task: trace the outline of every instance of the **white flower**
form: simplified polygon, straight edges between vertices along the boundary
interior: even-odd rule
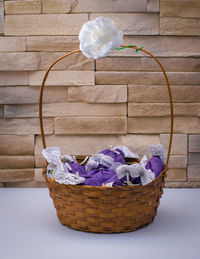
[[[80,49],[85,56],[89,58],[93,58],[96,59],[100,57],[103,57],[108,55],[112,49],[120,47],[123,43],[123,33],[117,30],[115,26],[115,24],[110,18],[100,17],[99,17],[95,19],[95,20],[84,23],[79,34],[80,45]]]

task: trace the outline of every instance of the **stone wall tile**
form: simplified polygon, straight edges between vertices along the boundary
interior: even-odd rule
[[[39,119],[32,118],[20,119],[12,119],[14,118],[5,119],[1,118],[3,119],[0,119],[0,134],[11,134],[21,135],[36,134],[40,134]],[[44,120],[44,129],[46,134],[50,134],[53,133],[53,121],[49,118]]]
[[[8,155],[14,156],[12,155],[20,155],[24,156],[25,155],[29,156],[34,154],[34,135],[22,135],[24,136],[18,135],[0,135],[0,144],[1,142],[0,154],[1,156],[5,155],[9,156]]]
[[[95,75],[96,80],[96,84],[127,84],[142,85],[147,84],[152,85],[156,85],[165,84],[165,81],[162,73],[160,72],[96,72]],[[167,75],[169,79],[169,82],[173,85],[199,85],[200,83],[200,79],[199,72],[168,72]]]
[[[4,109],[3,105],[0,105],[0,117],[3,117],[4,113]]]
[[[191,182],[184,181],[186,182],[182,181],[169,181],[165,182],[165,187],[168,188],[199,188],[200,186],[200,182],[196,181],[198,182],[190,181]]]
[[[115,21],[117,28],[122,31],[124,35],[158,35],[159,33],[159,15],[156,13],[106,13],[106,17],[107,17]],[[104,14],[103,13],[99,13],[97,14],[91,14],[90,16],[90,20],[92,20],[100,16],[104,16]]]
[[[79,48],[79,41],[77,36],[28,36],[30,37],[26,37],[27,50],[30,51],[48,51],[46,52],[52,51],[56,52],[63,51],[66,53],[67,51],[71,51]]]
[[[172,145],[171,150],[171,154],[174,155],[187,155],[188,144],[187,141],[187,134],[173,134]],[[168,150],[169,140],[169,134],[161,134],[160,137],[160,142],[164,147],[167,151]]]
[[[128,133],[146,133],[144,134],[153,133],[169,133],[170,129],[170,118],[168,117],[135,117],[133,118],[129,117],[128,120]],[[199,117],[175,117],[174,122],[174,133],[200,133],[200,121]]]
[[[165,71],[170,71],[174,72],[177,71],[183,72],[183,71],[187,72],[191,71],[192,72],[200,72],[200,58],[187,57],[159,57],[158,59],[164,67]],[[141,70],[154,71],[160,71],[160,69],[156,62],[150,57],[142,57],[141,60]]]
[[[190,133],[189,138],[189,152],[200,152],[200,135],[191,135]]]
[[[45,85],[51,86],[58,85],[62,86],[75,85],[94,85],[94,72],[92,71],[51,71],[46,81]],[[35,72],[29,72],[29,85],[34,86],[40,86],[45,73],[45,71],[37,71]]]
[[[0,2],[0,35],[4,33],[4,3],[2,2]]]
[[[153,54],[154,56],[159,57],[199,57],[200,55],[200,37],[198,36],[172,36],[174,37],[168,36],[141,36],[135,35],[133,36],[124,36],[124,41],[126,45],[135,45],[139,47],[145,47],[145,49]],[[113,51],[109,56],[124,57],[124,56],[133,57],[148,56],[147,54],[141,51],[136,52],[135,50],[126,48],[127,49]]]
[[[59,117],[55,118],[54,124],[55,128],[55,134],[123,134],[127,133],[126,117],[119,117]]]
[[[114,1],[101,0],[101,2],[98,1],[100,0],[79,0],[75,2],[72,6],[71,12],[76,12],[74,13],[81,12],[98,12],[96,13],[103,12],[105,13],[110,12],[119,12],[120,9],[120,12],[145,12],[147,9],[147,0],[119,0],[112,2]]]
[[[2,155],[4,156],[0,156],[0,169],[7,169],[7,168],[11,169],[30,168],[34,168],[34,156],[27,155],[25,156],[20,155],[16,156],[8,156]]]
[[[25,181],[15,182],[9,182],[5,183],[5,187],[8,188],[47,188],[46,183],[44,182],[37,182],[33,180],[29,181]]]
[[[160,34],[163,35],[187,35],[196,36],[200,35],[200,19],[198,18],[199,19],[183,18],[185,19],[179,18],[161,18],[160,21]]]
[[[26,104],[31,103],[38,104],[39,100],[39,96],[40,88],[38,87],[29,87],[14,86],[10,87],[0,87],[0,103],[3,104]],[[50,86],[45,89],[43,100],[43,103],[52,103],[63,102],[67,102],[68,97],[67,94],[67,87],[59,86]]]
[[[160,0],[160,13],[161,17],[171,17],[171,18],[179,16],[179,17],[186,18],[200,18],[200,11],[199,13],[200,4],[199,0],[191,0],[193,1],[187,0],[182,1],[178,0]]]
[[[173,168],[174,170],[174,168],[178,169],[179,168],[187,168],[187,156],[179,155],[171,155],[170,157],[169,164],[169,168]]]
[[[4,72],[5,71],[1,72],[0,73],[0,86],[5,86],[9,85],[7,86],[20,85],[28,85],[28,72],[12,72],[8,71]]]
[[[119,116],[126,115],[126,104],[116,104],[118,103],[110,104],[100,104],[78,103],[52,103],[54,104],[48,103],[50,104],[43,104],[43,116],[46,117],[54,117],[73,116]],[[6,118],[21,117],[19,118],[26,117],[38,117],[38,104],[33,104],[15,105],[11,104],[13,105],[5,105],[4,116]]]
[[[122,144],[130,148],[133,152],[137,154],[141,157],[146,154],[150,154],[150,145],[155,144],[153,145],[160,144],[160,142],[159,135],[135,134],[128,134],[122,136]]]
[[[107,57],[103,58],[100,58],[96,60],[96,71],[120,71],[141,70],[141,58],[139,57]]]
[[[53,70],[94,70],[94,61],[95,60],[86,58],[81,52],[71,55],[65,58],[56,64],[52,69]],[[58,58],[67,53],[65,52],[41,52],[40,55],[40,61],[38,66],[38,70],[46,70],[50,65],[52,63]]]
[[[193,152],[192,153],[188,153],[188,164],[193,165],[200,165],[200,152],[197,153]]]
[[[200,165],[189,165],[188,168],[188,181],[200,181]]]
[[[38,65],[40,60],[39,59],[39,54],[37,53],[27,53],[23,52],[21,53],[17,52],[19,53],[0,53],[0,71],[27,71],[36,70],[40,67]]]
[[[164,85],[151,85],[129,85],[128,88],[128,100],[129,102],[140,103],[154,103],[169,102],[168,92],[167,91],[167,87]],[[181,85],[177,86],[171,85],[171,88],[173,100],[174,103],[199,103],[200,101],[200,87],[197,85]]]
[[[183,168],[173,169],[175,168],[167,170],[167,176],[166,181],[186,181],[186,169],[181,169]]]
[[[128,116],[131,117],[138,117],[147,116],[145,117],[152,116],[170,116],[170,109],[169,104],[165,103],[128,103]],[[177,116],[198,116],[198,109],[199,105],[194,103],[175,103],[174,106],[174,115]]]
[[[0,169],[0,182],[17,182],[30,181],[34,179],[34,169]]]
[[[73,87],[69,87],[68,92],[68,101],[71,102],[79,102],[100,103],[120,103],[127,102],[127,86],[125,85],[97,85],[93,86]]]
[[[0,37],[0,43],[1,49],[0,47],[0,52],[17,52],[26,51],[26,44],[25,37]]]
[[[81,28],[82,24],[88,21],[88,14],[49,14],[43,15],[37,14],[39,15],[6,15],[5,17],[4,30],[4,34],[7,35],[25,36],[44,35],[78,35]]]
[[[148,0],[147,3],[147,11],[152,12],[159,12],[160,10],[159,4],[159,0]]]
[[[13,1],[5,1],[5,14],[34,14],[41,13],[41,5],[40,0],[31,0],[33,1],[27,0],[17,0]]]

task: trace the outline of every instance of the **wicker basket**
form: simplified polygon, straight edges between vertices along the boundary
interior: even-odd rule
[[[170,135],[167,159],[165,168],[158,178],[157,178],[149,184],[145,186],[140,185],[136,186],[108,187],[99,187],[75,185],[62,185],[46,177],[46,168],[43,169],[43,175],[49,190],[50,195],[53,200],[57,213],[58,218],[62,224],[71,228],[83,231],[104,233],[127,232],[135,230],[151,223],[156,215],[160,198],[163,192],[163,188],[170,154],[173,131],[173,106],[170,86],[165,72],[159,61],[150,53],[143,49],[139,49],[148,54],[155,60],[162,70],[166,83],[168,89],[170,105],[171,123]],[[75,50],[59,58],[49,67],[44,76],[40,91],[39,108],[40,126],[43,145],[43,148],[46,148],[45,138],[43,124],[42,107],[43,91],[46,79],[52,67],[59,61],[65,57],[80,51],[81,50]],[[131,46],[122,46],[137,49],[139,48]]]

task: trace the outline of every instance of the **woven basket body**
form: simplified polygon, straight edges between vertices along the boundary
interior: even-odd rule
[[[156,215],[160,198],[163,192],[163,188],[165,176],[164,171],[156,180],[145,186],[134,186],[112,187],[98,187],[86,186],[62,185],[51,180],[47,179],[44,174],[50,195],[53,200],[54,205],[56,209],[58,218],[62,224],[71,228],[83,231],[106,233],[127,232],[135,230],[151,223]]]
[[[140,185],[134,186],[110,187],[99,187],[75,185],[62,185],[46,177],[46,168],[43,169],[43,175],[45,179],[59,219],[62,224],[71,228],[84,231],[104,233],[127,232],[132,231],[151,223],[156,215],[160,198],[162,194],[171,148],[173,131],[173,107],[171,91],[167,76],[160,62],[150,53],[143,49],[140,50],[151,56],[158,64],[164,76],[168,90],[170,104],[171,124],[169,143],[167,159],[164,171],[151,183],[145,186]],[[57,62],[70,55],[81,51],[79,50],[75,50],[61,57],[51,64],[45,73],[40,91],[39,108],[40,125],[43,148],[46,148],[46,144],[44,132],[42,110],[43,91],[46,80],[51,69]],[[138,48],[134,46],[126,46],[137,50]],[[130,164],[130,160],[126,162]]]

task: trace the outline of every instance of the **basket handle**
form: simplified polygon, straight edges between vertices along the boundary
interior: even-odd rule
[[[163,67],[156,57],[149,52],[142,48],[139,48],[135,46],[126,46],[124,45],[120,47],[131,48],[142,51],[150,56],[156,61],[160,68],[164,76],[166,84],[168,91],[170,107],[171,124],[170,125],[170,135],[168,149],[167,158],[165,168],[164,172],[167,169],[170,155],[172,142],[173,130],[173,108],[172,95],[169,82],[165,71]],[[40,88],[39,107],[39,112],[40,128],[42,140],[43,147],[44,149],[46,148],[46,144],[44,132],[43,121],[42,109],[43,97],[43,92],[45,83],[49,73],[55,64],[64,58],[70,55],[81,51],[79,50],[81,49],[77,49],[62,56],[53,62],[46,71],[42,81],[42,84]]]

